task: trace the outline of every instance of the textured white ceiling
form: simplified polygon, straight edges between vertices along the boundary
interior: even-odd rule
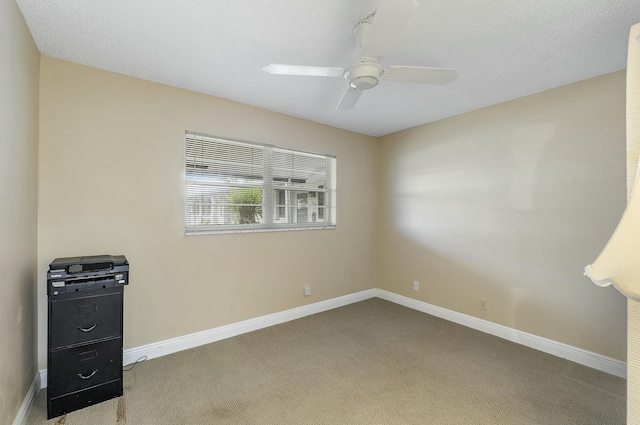
[[[458,68],[459,79],[445,86],[427,86],[387,81],[364,93],[354,109],[344,112],[334,110],[346,87],[345,79],[271,75],[260,69],[270,63],[347,67],[359,60],[353,29],[357,22],[377,8],[379,0],[59,0],[16,0],[42,54],[66,60],[227,99],[370,135],[379,136],[580,80],[626,68],[626,46],[630,26],[640,20],[640,0],[487,0],[481,1],[419,0],[420,8],[382,60],[381,65],[405,65]]]

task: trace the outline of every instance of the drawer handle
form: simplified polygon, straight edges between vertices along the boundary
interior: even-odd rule
[[[95,375],[98,371],[98,369],[94,369],[92,373],[90,375],[86,376],[83,375],[79,373],[77,374],[78,378],[85,380],[89,379]]]
[[[79,330],[86,333],[91,331],[96,328],[97,324],[94,324],[94,325],[88,328],[86,328],[78,327]]]

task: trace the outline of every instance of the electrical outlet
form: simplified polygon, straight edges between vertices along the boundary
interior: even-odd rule
[[[420,283],[418,281],[414,281],[413,284],[413,288],[415,291],[419,291]]]
[[[304,296],[310,296],[311,294],[311,286],[305,286],[304,289]]]
[[[480,298],[479,303],[479,309],[484,311],[488,311],[488,300],[486,299]]]

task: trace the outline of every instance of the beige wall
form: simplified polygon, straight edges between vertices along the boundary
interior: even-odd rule
[[[220,99],[45,57],[41,59],[39,213],[39,367],[46,367],[46,316],[45,273],[49,262],[56,257],[98,254],[125,254],[131,263],[131,284],[125,291],[125,349],[171,338],[372,288],[376,250],[376,204],[377,144],[376,139]],[[338,225],[336,230],[301,231],[195,236],[185,237],[183,226],[184,130],[337,155]],[[312,284],[313,295],[303,298],[303,285]]]
[[[626,301],[614,288],[599,289],[583,276],[583,267],[593,261],[613,231],[625,207],[625,73],[620,71],[390,135],[380,140],[379,197],[379,254],[377,286],[383,289],[618,359],[626,360]],[[488,312],[478,310],[480,297],[489,300]],[[420,292],[412,291],[413,280],[420,281]]]
[[[39,53],[14,1],[0,0],[0,267],[0,403],[0,424],[9,424],[13,422],[36,373],[36,330],[35,291],[37,243],[37,169]]]

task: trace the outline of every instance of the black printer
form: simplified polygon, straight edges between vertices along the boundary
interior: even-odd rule
[[[47,274],[48,316],[47,419],[123,395],[122,375],[123,357],[123,326],[124,288],[129,282],[129,264],[125,256],[100,255],[79,257],[58,258],[51,262]]]
[[[81,291],[125,285],[129,284],[129,263],[124,255],[113,256],[109,255],[97,255],[78,257],[58,258],[51,262],[47,274],[47,292],[49,296]]]

